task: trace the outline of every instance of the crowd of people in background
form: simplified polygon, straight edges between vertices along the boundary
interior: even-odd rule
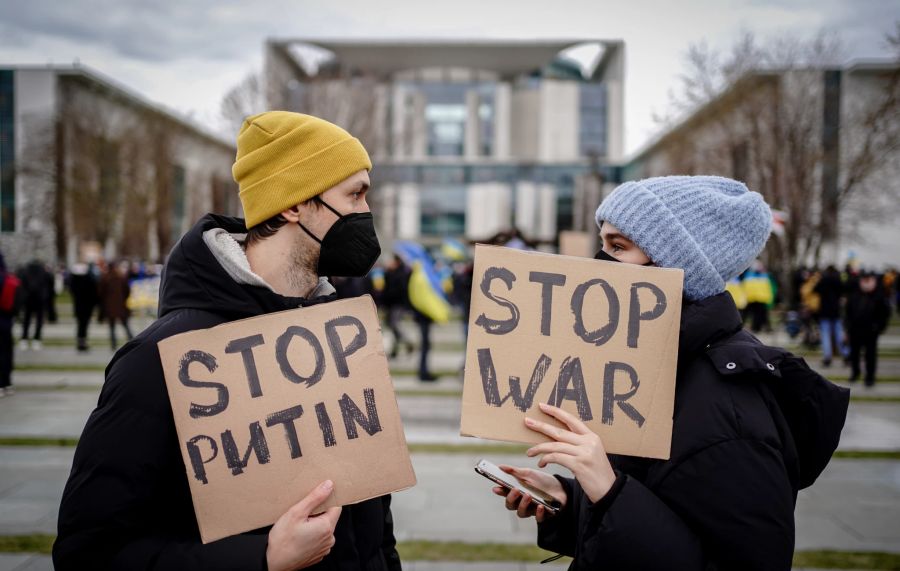
[[[753,332],[773,332],[770,313],[777,303],[785,304],[784,325],[791,338],[798,338],[807,349],[821,348],[822,367],[830,367],[836,357],[851,368],[848,381],[852,383],[862,379],[867,387],[875,386],[877,370],[878,337],[886,330],[893,307],[900,309],[900,283],[897,278],[897,271],[893,269],[878,273],[848,264],[842,271],[832,264],[823,269],[800,267],[793,275],[790,299],[782,299],[780,287],[775,275],[767,271],[763,264],[758,261],[740,277],[729,282],[726,287],[744,316],[745,322]],[[864,370],[860,365],[864,358]]]
[[[784,306],[784,330],[808,349],[820,348],[824,368],[838,358],[850,367],[849,382],[863,381],[868,388],[876,384],[878,337],[886,330],[893,306],[900,312],[900,281],[894,268],[880,274],[848,265],[841,271],[832,265],[822,269],[801,267],[793,275],[789,299],[785,299],[776,275],[758,261],[726,286],[752,333],[773,333],[772,311],[778,305]],[[76,323],[75,340],[77,352],[89,351],[89,327],[94,320],[108,326],[110,348],[118,348],[120,328],[129,340],[134,336],[129,319],[135,311],[154,317],[160,266],[129,261],[79,263],[55,270],[39,260],[33,260],[11,273],[0,255],[0,281],[7,284],[7,275],[16,281],[15,293],[0,294],[0,397],[14,392],[10,381],[16,339],[12,323],[19,321],[22,329],[18,341],[19,351],[41,351],[44,324],[57,322],[56,297],[65,290],[70,294]],[[422,247],[423,255],[416,259],[396,253],[363,278],[332,278],[339,299],[371,294],[382,312],[389,335],[388,355],[392,360],[418,352],[416,377],[426,383],[437,379],[429,363],[432,324],[445,320],[426,307],[411,300],[410,285],[416,265],[426,264],[437,279],[434,295],[443,297],[459,316],[465,342],[471,296],[473,264],[465,247],[453,241],[430,253]],[[492,243],[527,249],[533,246],[515,233],[493,237]],[[417,339],[401,326],[405,318],[411,318],[419,335]],[[10,307],[4,308],[2,295],[11,295]]]
[[[831,265],[822,270],[801,268],[794,275],[795,296],[791,303],[798,313],[804,342],[813,344],[818,339],[822,349],[822,366],[829,367],[837,353],[851,367],[849,382],[857,382],[863,372],[860,366],[861,355],[865,353],[864,383],[868,388],[875,385],[877,370],[877,352],[878,338],[887,328],[893,304],[900,312],[900,292],[896,270],[891,269],[881,274],[849,265],[842,271]]]
[[[15,393],[11,380],[16,342],[14,324],[17,320],[22,325],[17,347],[22,351],[40,351],[44,348],[43,333],[45,324],[58,323],[57,298],[66,291],[70,295],[75,319],[75,347],[78,352],[89,351],[89,328],[92,320],[108,325],[111,350],[118,349],[117,327],[124,329],[126,338],[130,340],[133,334],[128,321],[134,311],[144,311],[149,316],[155,316],[159,266],[125,260],[109,263],[101,259],[96,262],[75,264],[68,268],[55,268],[36,258],[14,271],[6,267],[5,260],[0,253],[0,306],[0,398]]]
[[[332,278],[339,298],[355,297],[367,293],[371,295],[382,312],[389,334],[389,358],[394,359],[404,355],[412,355],[417,345],[402,325],[405,318],[410,317],[414,322],[418,331],[418,346],[419,354],[416,375],[421,382],[432,382],[438,379],[430,365],[429,358],[432,346],[431,332],[434,323],[446,321],[446,313],[435,309],[432,304],[422,302],[422,296],[410,291],[423,283],[429,288],[429,282],[416,279],[416,272],[424,272],[438,277],[431,292],[434,296],[442,298],[448,306],[456,306],[461,319],[464,338],[467,332],[469,302],[471,298],[472,261],[460,256],[433,256],[422,248],[416,259],[405,259],[400,253],[394,253],[388,262],[373,269],[367,278]]]
[[[154,291],[134,296],[136,285],[142,286],[158,282],[158,267],[139,262],[124,260],[108,263],[101,259],[96,263],[77,263],[61,273],[60,280],[64,289],[68,291],[71,297],[76,324],[76,349],[80,352],[89,351],[89,326],[95,315],[97,321],[108,325],[111,350],[117,350],[119,343],[116,333],[119,325],[124,330],[126,339],[134,337],[128,321],[134,311],[148,310],[147,316],[155,316],[155,301],[157,286]]]

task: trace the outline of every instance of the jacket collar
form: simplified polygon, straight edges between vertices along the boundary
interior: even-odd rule
[[[678,359],[680,364],[692,359],[718,341],[731,336],[742,329],[742,320],[731,296],[726,291],[720,294],[696,301],[685,300],[682,307]]]
[[[160,316],[179,309],[195,309],[219,314],[230,320],[301,307],[334,299],[333,289],[320,283],[309,298],[289,297],[279,295],[263,284],[242,283],[230,275],[204,239],[204,233],[219,227],[229,234],[239,234],[246,231],[243,219],[207,214],[175,245],[164,268],[161,285],[159,312]]]

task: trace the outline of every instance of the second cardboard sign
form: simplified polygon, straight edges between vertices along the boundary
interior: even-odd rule
[[[523,425],[526,416],[556,423],[538,410],[537,403],[546,402],[573,412],[602,438],[608,453],[668,459],[670,452],[683,280],[682,270],[655,268],[478,245],[476,249],[461,420],[461,435],[528,443],[546,440]]]

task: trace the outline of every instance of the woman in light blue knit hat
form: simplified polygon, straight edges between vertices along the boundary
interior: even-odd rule
[[[542,464],[555,463],[565,454],[564,464],[573,467],[574,478],[554,477],[534,469],[506,467],[508,471],[529,484],[549,492],[564,505],[555,517],[517,492],[494,488],[521,517],[537,516],[539,546],[574,558],[570,569],[729,569],[790,570],[794,543],[794,508],[798,490],[811,485],[827,464],[838,443],[849,400],[849,392],[835,386],[810,369],[803,360],[782,349],[765,346],[742,327],[741,318],[724,284],[745,270],[762,251],[771,230],[771,211],[760,194],[748,190],[742,182],[715,176],[675,176],[624,183],[606,198],[595,213],[602,241],[601,260],[684,269],[684,301],[681,321],[671,457],[663,460],[606,455],[600,438],[569,414],[571,432],[540,423],[532,427],[556,440],[530,448],[528,456],[542,456]],[[543,411],[565,419],[565,413],[542,404]]]

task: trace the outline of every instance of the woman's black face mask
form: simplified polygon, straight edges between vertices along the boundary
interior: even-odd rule
[[[618,259],[605,252],[602,248],[595,254],[594,258],[600,260],[615,262],[621,263],[621,260]],[[651,261],[641,265],[645,266],[652,266],[655,264]]]
[[[621,261],[605,252],[602,248],[595,254],[594,258],[600,260],[615,262],[619,262]]]
[[[317,270],[318,276],[359,277],[365,276],[374,265],[381,253],[380,246],[375,231],[372,213],[354,213],[343,215],[316,196],[316,200],[333,212],[339,218],[332,226],[321,240],[313,234],[298,221],[298,225],[321,246]]]

